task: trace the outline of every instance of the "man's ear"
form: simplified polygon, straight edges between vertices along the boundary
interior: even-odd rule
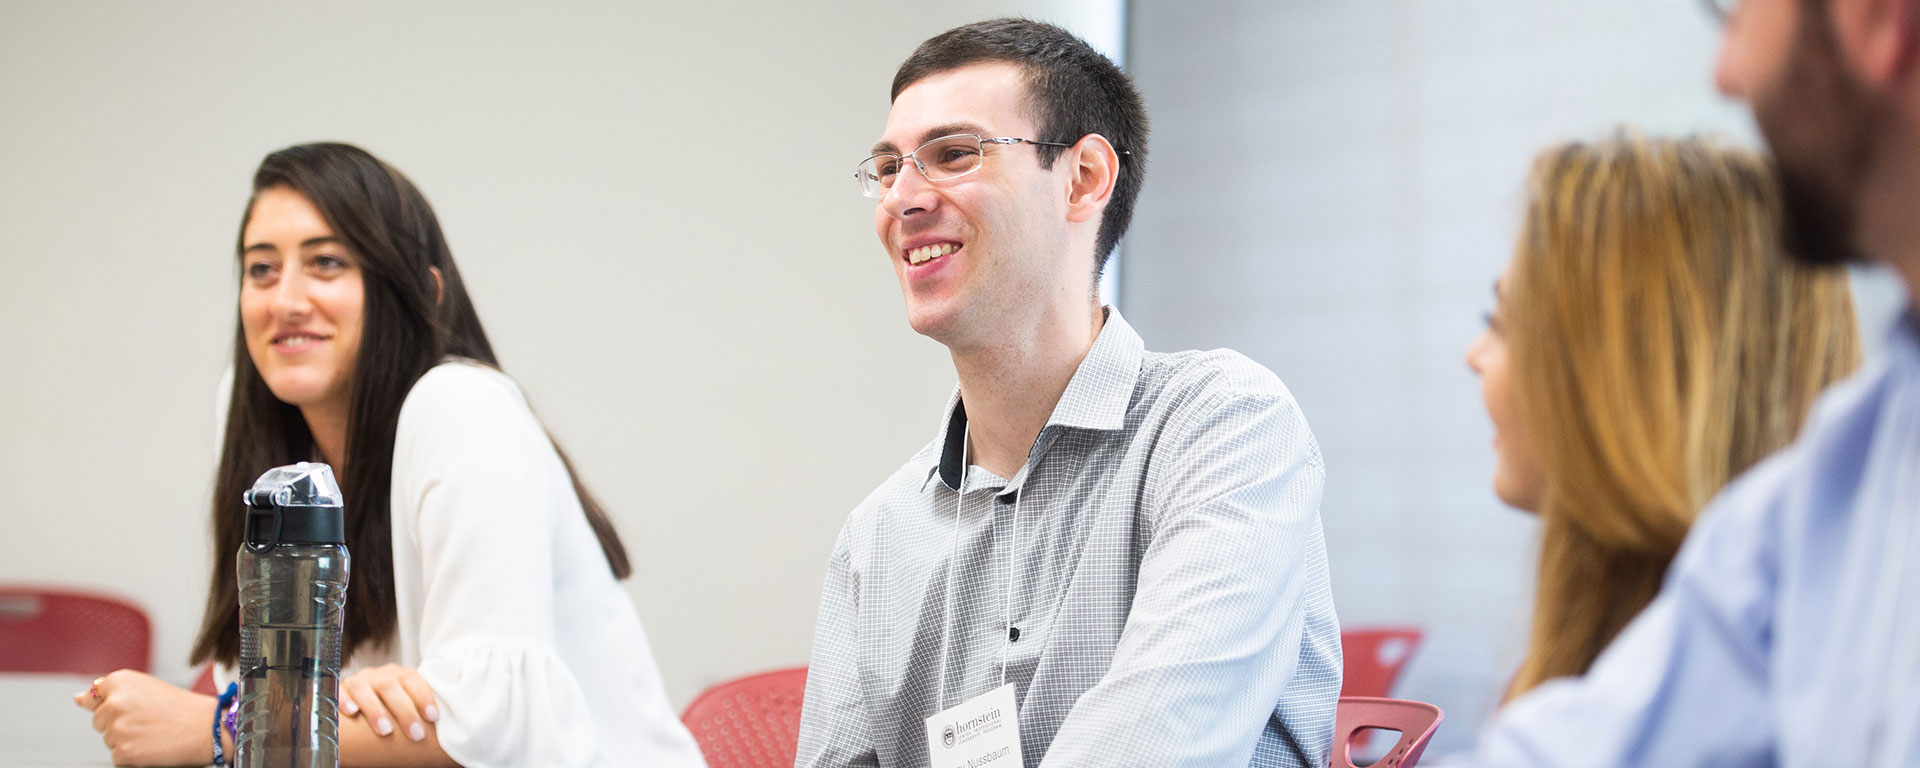
[[[1841,51],[1854,71],[1864,79],[1868,86],[1876,91],[1901,87],[1914,77],[1920,43],[1920,0],[1835,0],[1826,8]],[[1803,23],[1817,21],[1804,19]]]
[[[442,305],[444,301],[445,287],[443,275],[437,267],[430,266],[429,269],[436,285],[436,306]]]
[[[1120,158],[1111,144],[1106,138],[1097,134],[1088,134],[1062,153],[1061,161],[1071,163],[1072,174],[1068,194],[1068,219],[1076,223],[1097,219],[1103,212],[1112,195],[1120,169]]]

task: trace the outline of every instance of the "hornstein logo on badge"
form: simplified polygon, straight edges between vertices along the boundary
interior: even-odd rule
[[[954,740],[970,739],[976,731],[989,731],[998,727],[1001,714],[999,709],[995,708],[969,720],[963,721],[947,727],[943,734],[953,736],[947,742],[947,746],[951,746]]]
[[[943,731],[943,745],[950,748],[955,745],[956,737],[956,732],[953,725],[947,725]]]

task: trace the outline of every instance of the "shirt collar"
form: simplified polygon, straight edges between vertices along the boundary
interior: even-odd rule
[[[1889,367],[1898,371],[1906,371],[1905,375],[1920,376],[1920,303],[1910,305],[1901,312],[1887,336],[1887,351],[1889,359]]]
[[[1074,374],[1042,431],[1056,427],[1095,430],[1117,430],[1123,428],[1144,355],[1144,341],[1122,317],[1118,310],[1109,305],[1103,308],[1106,318],[1099,335]],[[961,479],[961,458],[967,417],[958,386],[948,400],[938,443],[941,451],[923,481],[923,491],[937,471],[947,488],[958,490]]]

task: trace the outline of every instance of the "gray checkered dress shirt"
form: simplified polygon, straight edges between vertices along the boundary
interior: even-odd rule
[[[834,547],[822,596],[799,739],[799,767],[926,765],[925,717],[1000,686],[1002,673],[1016,687],[1023,754],[1028,766],[1326,766],[1343,665],[1319,514],[1324,474],[1321,454],[1294,400],[1273,373],[1232,351],[1149,353],[1118,312],[1113,310],[1016,477],[1003,479],[977,466],[967,470],[960,490],[965,411],[955,392],[940,434],[852,511]]]

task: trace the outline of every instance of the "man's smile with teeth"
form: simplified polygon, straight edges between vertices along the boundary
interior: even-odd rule
[[[935,258],[947,255],[960,249],[960,243],[947,242],[919,247],[906,252],[906,257],[910,264],[920,264]]]

